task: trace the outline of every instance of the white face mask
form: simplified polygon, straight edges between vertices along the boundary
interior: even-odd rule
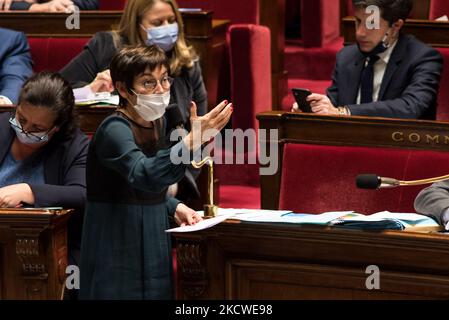
[[[44,132],[28,133],[24,131],[22,127],[18,122],[15,117],[9,120],[9,122],[11,126],[14,130],[18,139],[22,144],[31,145],[36,145],[48,142],[49,140],[49,132]]]
[[[137,97],[137,102],[134,108],[141,118],[142,117],[146,121],[153,121],[162,117],[165,113],[167,107],[168,107],[170,100],[170,89],[168,91],[162,94],[149,94],[151,95],[138,94],[132,91]]]

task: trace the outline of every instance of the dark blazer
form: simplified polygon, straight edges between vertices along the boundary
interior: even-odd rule
[[[29,46],[26,37],[23,33],[1,28],[0,29],[0,95],[8,97],[15,105],[17,102],[21,88],[24,82],[32,73],[32,63]]]
[[[74,88],[80,88],[92,82],[98,73],[108,69],[113,56],[117,53],[117,49],[114,44],[113,37],[111,32],[99,32],[91,39],[82,52],[60,71],[61,75],[70,82]],[[180,75],[174,77],[175,79],[171,89],[171,95],[170,104],[177,103],[184,118],[184,125],[189,132],[190,130],[190,124],[189,120],[190,114],[190,102],[195,100],[198,110],[198,115],[204,115],[207,111],[207,95],[203,80],[199,62],[195,62],[194,66],[189,69],[183,69]],[[123,45],[127,44],[126,40],[123,40]]]
[[[99,8],[99,0],[72,0],[76,6],[78,6],[80,10],[98,10]],[[32,4],[25,1],[14,1],[16,2],[12,2],[10,9],[11,10],[29,10],[29,8]],[[49,2],[47,1],[38,1],[41,2]]]
[[[66,208],[73,208],[77,210],[77,213],[71,217],[69,224],[69,246],[72,245],[80,244],[82,220],[86,198],[86,164],[89,140],[87,136],[78,129],[69,137],[62,137],[55,134],[43,151],[44,167],[44,175],[46,184],[42,185],[30,185],[35,197],[35,207],[47,207],[62,206]],[[0,173],[1,171],[1,166],[12,144],[15,134],[8,121],[12,114],[6,112],[0,114]]]
[[[365,59],[356,45],[347,46],[338,53],[336,65],[332,79],[333,83],[327,91],[327,95],[335,106],[348,106],[352,115],[388,117],[393,118],[414,118],[435,119],[438,90],[443,66],[443,59],[440,53],[409,35],[401,35],[388,63],[379,94],[378,102],[356,105],[357,96],[360,84],[361,73],[364,66]]]

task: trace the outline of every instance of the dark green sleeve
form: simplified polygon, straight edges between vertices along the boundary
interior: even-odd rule
[[[136,144],[130,127],[126,120],[117,117],[113,117],[106,120],[99,128],[94,138],[95,150],[101,164],[110,169],[115,171],[124,177],[134,188],[151,192],[161,192],[169,186],[179,181],[183,178],[187,166],[184,164],[174,164],[171,158],[171,154],[178,157],[190,154],[182,140],[171,148],[158,151],[154,157],[147,157]]]
[[[167,204],[168,210],[169,215],[173,217],[176,211],[176,209],[179,203],[181,203],[181,201],[175,198],[171,197],[170,196],[167,200]]]

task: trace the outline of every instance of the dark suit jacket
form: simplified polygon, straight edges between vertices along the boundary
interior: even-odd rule
[[[99,5],[98,0],[72,0],[76,6],[78,6],[80,10],[97,10],[99,9]],[[10,9],[13,10],[29,10],[29,6],[33,5],[25,1],[16,1],[18,2],[13,2]],[[45,2],[49,2],[47,1],[37,1],[41,3]]]
[[[71,218],[69,224],[69,246],[79,246],[81,235],[82,219],[86,197],[86,164],[89,140],[87,136],[78,129],[70,137],[61,137],[56,134],[44,148],[43,152],[44,166],[44,175],[46,184],[42,185],[30,185],[35,197],[35,207],[48,207],[61,206],[67,208],[73,208],[77,210],[75,214]],[[15,134],[8,121],[12,114],[6,112],[0,114],[0,173],[1,171],[1,166],[12,144]]]
[[[336,65],[333,76],[333,83],[326,93],[335,106],[348,106],[352,115],[388,117],[393,118],[416,118],[435,119],[437,98],[443,63],[442,57],[438,51],[426,45],[409,35],[401,35],[389,61],[381,86],[378,102],[356,105],[357,96],[360,84],[361,73],[364,66],[365,59],[358,49],[356,45],[347,46],[338,53]]]
[[[23,33],[1,28],[0,29],[0,95],[8,97],[16,105],[23,82],[32,74],[32,62],[28,43],[26,37]]]

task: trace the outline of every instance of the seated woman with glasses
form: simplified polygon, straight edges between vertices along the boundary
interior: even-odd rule
[[[170,68],[165,52],[155,46],[122,49],[113,59],[110,65],[113,82],[120,96],[120,106],[116,112],[104,120],[98,128],[89,147],[87,170],[87,200],[82,243],[80,299],[170,299],[174,297],[170,237],[165,231],[170,228],[169,217],[173,218],[178,225],[191,225],[201,221],[201,217],[194,211],[176,199],[167,196],[167,188],[182,179],[189,164],[190,156],[225,126],[232,114],[232,105],[224,101],[204,116],[196,116],[196,105],[192,103],[191,111],[192,129],[183,139],[171,146],[167,144],[164,115],[170,99]],[[188,161],[176,161],[185,156]]]
[[[69,264],[77,264],[77,257],[80,245],[83,209],[86,197],[85,170],[89,139],[77,127],[74,112],[74,97],[70,85],[58,73],[42,72],[31,76],[24,84],[21,91],[17,107],[14,114],[6,113],[0,114],[0,207],[5,208],[28,207],[60,207],[77,209],[75,214],[70,218],[68,229]]]

